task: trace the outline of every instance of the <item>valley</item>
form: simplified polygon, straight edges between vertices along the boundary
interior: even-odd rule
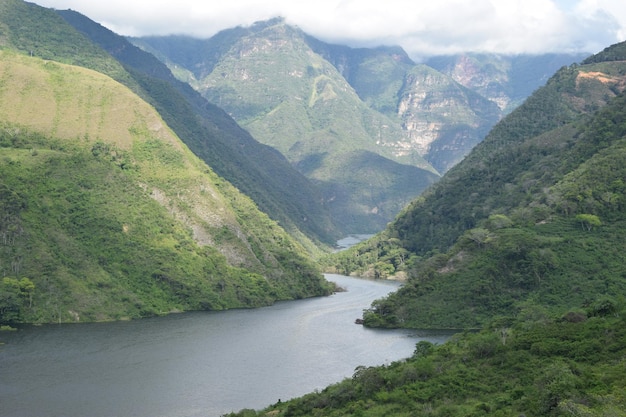
[[[626,261],[623,238],[626,231],[626,43],[618,42],[596,53],[498,54],[480,51],[426,56],[414,61],[401,46],[348,46],[318,39],[281,16],[225,29],[205,38],[184,35],[122,36],[77,11],[48,9],[22,0],[0,0],[0,340],[0,395],[11,416],[40,414],[44,408],[66,415],[67,393],[83,392],[77,408],[107,415],[144,413],[188,416],[233,412],[228,416],[557,416],[621,416],[626,408]],[[232,376],[229,402],[217,406],[225,378]],[[434,334],[445,328],[444,339],[414,339],[416,331]],[[277,388],[249,404],[244,401],[266,388]],[[268,362],[254,380],[246,372]],[[103,385],[118,401],[103,401]],[[294,376],[305,383],[292,392]],[[40,409],[30,408],[35,395]]]

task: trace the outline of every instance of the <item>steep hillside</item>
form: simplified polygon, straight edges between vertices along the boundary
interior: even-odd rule
[[[509,111],[543,82],[557,64],[569,64],[581,57],[565,55],[522,56],[518,57],[477,56],[467,65],[454,65],[453,58],[432,59],[446,74],[426,65],[416,65],[400,47],[354,48],[322,42],[277,18],[248,26],[225,30],[210,39],[202,40],[179,36],[140,38],[132,41],[165,62],[179,78],[188,82],[212,102],[222,107],[259,140],[278,149],[303,173],[321,185],[334,218],[345,232],[376,231],[395,216],[380,202],[371,202],[366,194],[382,195],[384,190],[376,189],[378,183],[388,183],[398,176],[384,169],[363,189],[354,181],[344,181],[326,156],[326,152],[339,155],[337,159],[348,162],[347,171],[362,176],[345,150],[372,152],[394,161],[423,168],[425,159],[438,173],[444,173],[463,158],[501,118],[504,110]],[[412,176],[419,179],[416,186],[409,186],[399,197],[384,191],[393,207],[400,207],[423,185],[433,180],[417,170]],[[347,188],[357,186],[351,194],[336,194],[334,190]],[[397,170],[407,171],[398,165]]]
[[[309,181],[289,164],[283,155],[253,139],[248,132],[239,127],[224,111],[209,103],[187,84],[177,80],[161,61],[131,44],[127,40],[74,11],[57,11],[65,20],[107,51],[126,67],[133,78],[142,88],[138,92],[155,107],[182,140],[215,171],[253,199],[258,206],[312,251],[317,250],[308,239],[332,245],[340,235],[331,222],[328,210],[324,207],[321,192]]]
[[[495,315],[514,315],[526,309],[546,309],[554,313],[590,303],[599,297],[623,294],[626,289],[626,264],[621,245],[626,219],[623,215],[625,138],[626,78],[626,60],[603,61],[600,55],[583,64],[561,69],[547,83],[493,129],[488,137],[438,183],[416,200],[383,232],[371,240],[336,256],[334,263],[340,272],[386,276],[395,274],[408,277],[409,281],[398,293],[376,304],[365,320],[368,324],[416,327],[479,327]],[[620,51],[620,44],[609,52]]]
[[[361,99],[372,108],[388,116],[402,127],[406,134],[405,138],[389,145],[397,156],[418,153],[432,164],[440,173],[444,173],[461,160],[478,143],[482,140],[489,130],[501,118],[501,112],[495,103],[471,89],[465,88],[451,77],[423,64],[416,65],[400,47],[358,48],[327,44],[308,36],[307,41],[312,49],[334,65],[354,88]]]
[[[433,168],[416,153],[396,154],[392,145],[406,137],[399,123],[373,110],[363,103],[353,89],[332,65],[311,50],[305,41],[303,33],[279,20],[258,23],[250,28],[222,32],[218,38],[226,44],[219,49],[213,38],[200,50],[214,51],[207,56],[197,56],[198,63],[184,61],[196,79],[194,85],[208,100],[223,108],[260,141],[274,147],[284,154],[297,169],[320,186],[334,219],[345,232],[373,232],[379,230],[405,205],[438,177]],[[157,38],[145,38],[133,41],[150,50],[161,47],[160,55],[173,51],[173,47],[165,47],[166,40]],[[384,165],[368,165],[366,172],[355,154],[375,154]],[[409,186],[397,192],[385,186],[408,173],[411,180],[404,183]],[[180,38],[172,38],[173,44],[180,44]],[[172,62],[180,54],[166,57]],[[350,179],[343,176],[345,172],[350,173]],[[385,200],[375,197],[384,194]]]
[[[501,114],[496,104],[455,82],[450,78],[425,65],[416,65],[406,73],[402,90],[398,101],[397,112],[409,137],[407,141],[396,145],[396,152],[401,152],[403,148],[416,149],[441,172],[446,172],[464,158],[474,146],[480,142],[500,118]]]
[[[450,56],[440,56],[432,57],[425,61],[426,64],[451,77],[457,82],[496,103],[505,114],[510,113],[538,88],[545,84],[548,79],[558,70],[562,67],[577,63],[586,58],[587,54],[567,54],[517,55],[511,56],[503,55],[470,53]]]
[[[118,319],[124,317],[138,317],[178,310],[264,306],[278,299],[300,298],[328,293],[328,285],[305,256],[303,250],[278,225],[256,209],[254,203],[216,175],[179,140],[154,109],[121,84],[97,72],[4,50],[0,52],[0,145],[0,169],[1,217],[0,267],[3,275],[0,320],[45,322]]]

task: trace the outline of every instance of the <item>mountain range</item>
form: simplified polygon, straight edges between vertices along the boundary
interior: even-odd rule
[[[470,149],[482,139],[508,108],[498,106],[498,101],[513,105],[524,94],[528,94],[556,69],[554,65],[568,65],[581,57],[566,54],[532,58],[472,56],[476,76],[471,80],[457,80],[445,73],[452,58],[431,61],[441,64],[442,72],[425,64],[416,64],[399,47],[355,48],[324,43],[289,25],[281,17],[223,31],[208,39],[203,40],[180,36],[133,38],[132,42],[157,56],[182,80],[186,81],[211,102],[223,108],[258,140],[277,149],[302,173],[318,186],[335,224],[344,233],[378,232],[409,202],[465,156]],[[527,69],[527,84],[516,71],[518,63]]]
[[[416,65],[398,48],[355,49],[318,42],[279,19],[222,32],[207,41],[176,37],[132,40],[146,49],[158,50],[176,76],[160,61],[87,18],[71,11],[55,11],[17,0],[0,1],[0,324],[114,320],[144,317],[178,311],[255,307],[283,300],[330,294],[335,288],[321,277],[320,264],[328,271],[405,281],[401,288],[363,313],[364,326],[459,330],[445,345],[418,342],[411,358],[379,367],[358,367],[351,378],[297,399],[281,401],[264,411],[243,410],[238,416],[359,415],[475,415],[620,416],[625,408],[626,338],[626,262],[623,238],[626,231],[626,43],[616,44],[579,62],[562,66],[544,82],[542,65],[559,65],[560,56],[508,57],[469,54],[457,57],[438,57]],[[399,193],[392,176],[427,187],[379,233],[359,245],[316,261],[321,245],[370,221],[379,222],[382,201]],[[271,117],[278,116],[312,142],[275,145],[261,145],[228,114],[254,133],[272,133]],[[250,57],[265,49],[268,67],[280,57],[285,80],[308,78],[306,94],[294,87],[263,83]],[[412,149],[421,121],[428,114],[437,139],[425,147]],[[486,128],[495,115],[501,120],[461,159],[463,138]],[[220,79],[258,78],[253,85],[218,83]],[[535,88],[524,80],[523,66],[533,67]],[[244,96],[262,86],[267,101]],[[448,128],[458,142],[437,143]],[[428,154],[440,147],[448,152],[438,162]],[[195,50],[200,59],[190,66],[180,64]],[[369,183],[369,201],[353,190]],[[342,131],[362,137],[356,142],[342,141]],[[346,210],[344,219],[336,214],[337,200]],[[199,93],[223,100],[212,104]],[[237,107],[234,93],[246,106]]]
[[[625,294],[625,260],[622,250],[624,187],[624,159],[626,65],[625,44],[618,44],[577,64],[560,69],[546,83],[492,129],[489,135],[435,185],[408,206],[386,229],[373,239],[340,255],[332,263],[343,273],[378,276],[398,275],[408,279],[407,284],[397,293],[377,305],[368,315],[373,323],[414,327],[482,327],[495,315],[513,315],[517,312],[535,308],[562,315],[567,309],[589,305],[599,298]]]
[[[327,264],[337,272],[406,279],[405,285],[387,298],[376,301],[363,315],[363,325],[375,327],[453,328],[459,331],[441,346],[419,341],[410,358],[376,367],[357,367],[352,377],[301,397],[277,403],[259,411],[243,410],[230,416],[383,416],[623,416],[626,408],[626,298],[626,261],[623,236],[626,230],[626,42],[611,46],[577,64],[562,68],[490,131],[489,135],[439,181],[402,212],[384,231],[363,243],[331,257]]]

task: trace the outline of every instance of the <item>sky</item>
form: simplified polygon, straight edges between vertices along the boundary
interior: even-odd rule
[[[465,52],[489,52],[510,54],[556,52],[597,52],[612,44],[626,40],[626,0],[209,0],[108,0],[104,1],[82,0],[33,0],[37,4],[50,8],[75,10],[121,35],[130,36],[181,34],[207,38],[221,30],[237,26],[247,26],[257,21],[282,16],[287,22],[326,42],[343,44],[354,47],[370,47],[382,45],[400,45],[415,60],[429,56]]]

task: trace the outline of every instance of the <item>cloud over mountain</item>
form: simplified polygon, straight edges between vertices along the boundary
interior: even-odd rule
[[[136,36],[170,34],[174,33],[208,37],[223,29],[283,15],[288,22],[325,41],[346,43],[353,46],[400,45],[415,59],[431,55],[474,51],[508,53],[575,52],[595,52],[626,37],[626,4],[621,0],[515,0],[505,2],[492,0],[444,0],[436,2],[415,2],[411,0],[319,0],[315,2],[295,2],[288,0],[233,0],[226,2],[204,2],[197,0],[180,0],[176,2],[161,0],[86,2],[79,0],[35,0],[38,5],[60,9],[70,8],[79,11],[120,34]]]

